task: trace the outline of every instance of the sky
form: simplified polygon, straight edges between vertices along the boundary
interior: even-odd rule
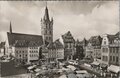
[[[114,34],[118,32],[119,30],[119,2],[117,1],[47,1],[47,5],[49,12],[50,19],[52,16],[54,21],[53,28],[54,40],[58,39],[61,35],[65,34],[67,31],[71,31],[72,34],[75,39],[77,39],[81,40],[85,37],[87,39],[88,39],[92,36],[107,34]],[[7,39],[6,32],[9,32],[10,20],[12,24],[12,28],[13,32],[19,33],[34,34],[41,35],[41,21],[40,23],[41,18],[43,18],[46,5],[46,1],[0,1],[0,41],[3,41]]]

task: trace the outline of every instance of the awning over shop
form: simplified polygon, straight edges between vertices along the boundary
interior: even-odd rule
[[[65,68],[64,67],[61,69],[66,71],[71,69]]]
[[[35,72],[38,72],[42,69],[37,68],[36,67]]]
[[[91,67],[91,65],[84,63],[85,66],[90,67]]]
[[[80,74],[76,74],[77,77],[80,78],[85,78],[84,75]]]
[[[109,65],[101,63],[100,66],[100,67],[105,68]]]
[[[101,63],[99,63],[95,61],[94,62],[90,64],[94,65],[98,65],[97,66]]]
[[[78,77],[74,74],[68,74],[68,77],[66,78],[76,78]]]
[[[29,66],[28,69],[30,70],[36,67],[36,65],[32,65],[34,66]]]
[[[82,74],[89,73],[85,70],[79,70],[81,71],[76,71],[77,74]]]
[[[62,69],[59,69],[58,72],[63,72]]]
[[[92,78],[92,75],[91,75],[87,73],[88,74],[77,74],[75,75],[79,78]]]
[[[34,74],[37,76],[40,75],[39,71],[38,73]]]
[[[62,75],[58,78],[67,78],[67,76],[66,75]]]
[[[62,66],[66,64],[60,62],[60,63],[58,64]]]
[[[120,71],[120,67],[119,66],[111,65],[108,67],[108,70],[112,72],[117,73]]]
[[[67,67],[74,71],[75,69],[76,71],[76,67],[72,66],[73,65],[68,65]]]
[[[38,72],[37,71],[36,76],[42,74],[43,75],[49,72],[45,70],[42,70]]]
[[[53,61],[49,62],[54,64],[56,62]]]

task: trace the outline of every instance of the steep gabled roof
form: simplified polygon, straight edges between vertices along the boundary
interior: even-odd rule
[[[0,44],[0,48],[4,48],[5,46],[5,42],[1,42]]]
[[[99,36],[92,36],[89,40],[89,44],[90,42],[92,46],[100,46],[102,42],[102,38]]]
[[[62,34],[62,38],[64,42],[75,43],[75,41],[70,31],[69,31],[63,35]]]
[[[56,47],[54,43],[52,42],[48,44],[47,48],[50,49],[56,49]]]
[[[117,38],[117,36],[115,35],[110,35],[108,34],[107,36],[110,44],[113,43],[115,38]]]
[[[29,34],[15,33],[11,33],[7,32],[8,40],[9,45],[14,46],[22,46],[20,47],[24,46],[22,47],[27,46],[36,46],[34,45],[41,46],[43,44],[43,40],[41,35],[33,35]]]
[[[82,46],[87,46],[88,42],[85,38],[83,40],[78,43]]]
[[[62,44],[59,40],[58,38],[57,40],[51,43],[46,47],[49,49],[63,49],[63,45]]]
[[[28,47],[28,41],[22,40],[15,40],[15,42],[13,46],[18,47]]]
[[[116,33],[115,36],[118,37],[120,36],[120,31]]]
[[[63,47],[62,43],[58,40],[60,39],[57,39],[54,43],[56,47],[56,49],[62,49]]]

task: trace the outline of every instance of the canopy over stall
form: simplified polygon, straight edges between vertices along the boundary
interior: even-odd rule
[[[34,66],[29,66],[28,68],[29,70],[33,69],[38,65],[32,65]]]
[[[85,70],[80,70],[75,72],[78,74],[84,74],[89,73]]]
[[[98,66],[100,63],[99,63],[95,61],[94,62],[90,64]]]
[[[76,67],[72,66],[73,65],[68,65],[67,67],[74,71],[75,69],[76,71]]]
[[[120,67],[119,66],[111,65],[108,67],[108,70],[112,72],[117,73],[120,71]]]

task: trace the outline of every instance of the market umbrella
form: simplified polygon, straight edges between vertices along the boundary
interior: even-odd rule
[[[68,65],[67,67],[74,71],[75,69],[76,71],[76,67],[72,66],[73,65]]]
[[[38,65],[32,65],[34,66],[29,66],[28,68],[29,70],[33,69]]]
[[[77,78],[77,76],[76,75],[71,73],[71,74],[66,75],[69,76],[66,78]]]
[[[42,69],[37,68],[33,71],[38,72]]]
[[[58,78],[67,78],[67,76],[66,75],[62,75]]]
[[[75,75],[79,78],[83,78],[86,77],[82,74],[77,74]]]

